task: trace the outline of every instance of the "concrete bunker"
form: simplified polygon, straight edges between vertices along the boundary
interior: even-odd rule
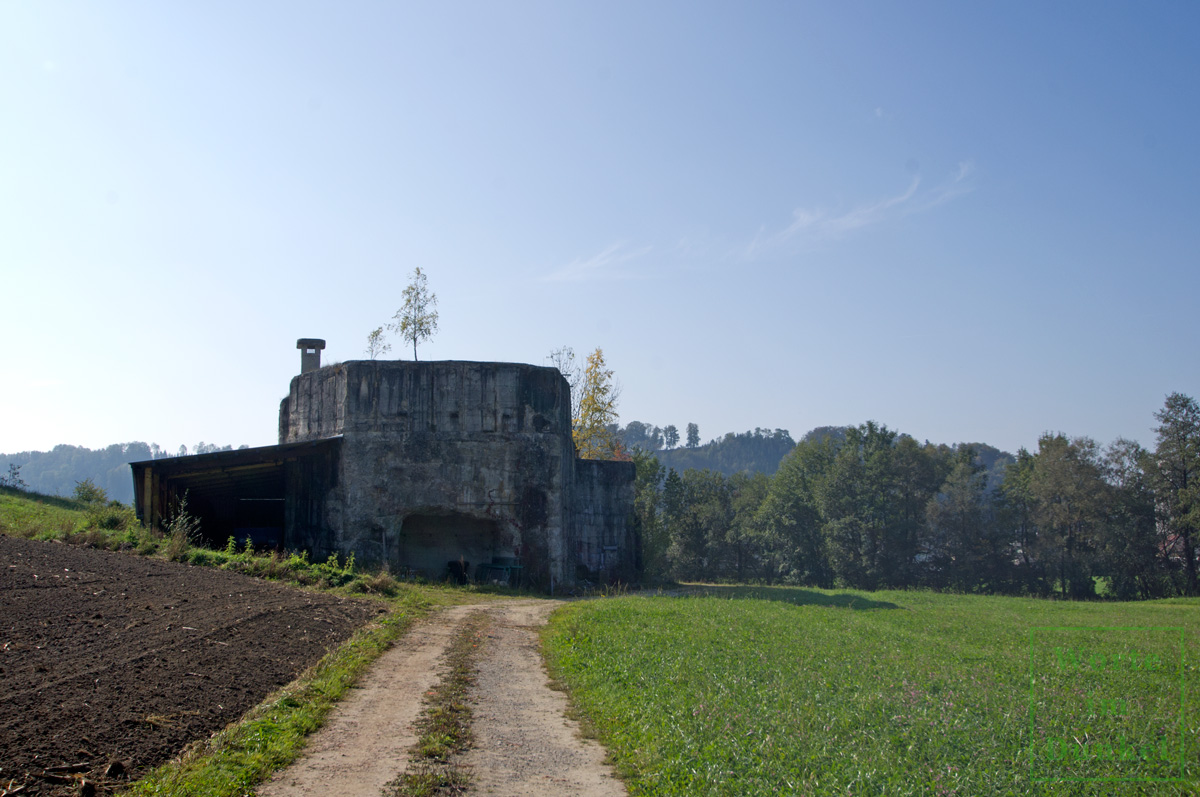
[[[160,524],[169,499],[187,493],[205,528],[211,524],[215,543],[222,545],[230,528],[254,537],[256,544],[309,552],[314,559],[353,554],[361,565],[386,565],[397,573],[417,573],[438,580],[454,570],[450,562],[469,563],[470,578],[515,581],[548,588],[589,580],[636,581],[638,556],[633,523],[633,463],[577,459],[571,435],[570,390],[557,369],[523,364],[455,361],[351,361],[320,367],[323,339],[299,339],[303,363],[279,409],[279,446],[133,463],[138,511],[147,523]]]

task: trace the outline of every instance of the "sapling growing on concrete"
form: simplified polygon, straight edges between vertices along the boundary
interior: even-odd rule
[[[388,325],[389,329],[398,333],[403,340],[412,342],[414,359],[417,360],[417,345],[419,341],[428,340],[437,330],[438,315],[436,310],[437,298],[435,294],[429,291],[425,274],[417,266],[412,274],[410,283],[403,291],[404,303],[394,316],[393,323]]]

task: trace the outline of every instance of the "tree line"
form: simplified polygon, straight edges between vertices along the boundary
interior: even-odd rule
[[[667,468],[650,449],[635,448],[636,510],[646,577],[653,579],[753,581],[867,589],[920,587],[968,592],[1091,597],[1101,593],[1125,599],[1199,594],[1196,559],[1197,529],[1200,522],[1200,408],[1192,397],[1174,392],[1156,417],[1154,449],[1121,438],[1104,448],[1090,438],[1051,433],[1042,435],[1034,452],[1022,448],[1014,458],[984,444],[933,445],[871,421],[858,426],[814,430],[791,449],[774,474]]]
[[[794,448],[795,442],[787,430],[758,428],[742,433],[728,433],[705,444],[677,448],[663,445],[663,437],[658,427],[632,420],[625,428],[613,426],[612,433],[626,450],[643,449],[651,452],[666,467],[681,471],[689,469],[710,469],[728,476],[741,472],[762,472],[768,475],[774,474],[785,456]]]
[[[661,427],[638,421],[631,421],[623,428],[613,423],[610,430],[627,449],[639,448],[655,451],[673,451],[680,442],[679,430],[674,424]],[[690,421],[686,426],[686,449],[695,449],[700,447],[699,425]]]

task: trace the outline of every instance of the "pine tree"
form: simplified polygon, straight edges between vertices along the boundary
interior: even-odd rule
[[[1160,425],[1156,429],[1157,444],[1154,454],[1155,478],[1159,500],[1173,553],[1182,560],[1188,594],[1197,594],[1200,590],[1195,553],[1197,529],[1200,525],[1200,435],[1200,406],[1192,397],[1173,392],[1167,398],[1163,409],[1154,414]]]

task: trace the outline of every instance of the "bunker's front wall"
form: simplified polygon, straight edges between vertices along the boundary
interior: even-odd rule
[[[455,516],[495,522],[494,556],[520,557],[534,581],[548,581],[552,573],[562,581],[562,563],[555,563],[548,543],[563,533],[562,464],[557,455],[557,442],[533,439],[481,440],[446,439],[433,435],[411,435],[400,440],[377,435],[355,435],[344,440],[343,451],[344,492],[342,548],[356,551],[361,560],[387,561],[394,567],[413,566],[402,559],[404,520],[414,515]]]
[[[573,581],[574,565],[566,563],[570,555],[567,497],[572,483],[573,449],[570,442],[569,388],[558,370],[518,364],[454,362],[427,363],[354,361],[296,377],[281,407],[281,442],[333,434],[344,435],[335,486],[321,500],[295,505],[295,518],[323,516],[332,534],[320,535],[296,528],[296,536],[308,538],[315,554],[326,547],[355,554],[360,562],[383,561],[397,568],[413,566],[406,559],[405,519],[416,515],[466,518],[462,528],[485,528],[468,520],[488,521],[495,538],[490,544],[474,539],[463,543],[476,557],[487,548],[496,556],[521,557],[528,580],[545,585]]]

